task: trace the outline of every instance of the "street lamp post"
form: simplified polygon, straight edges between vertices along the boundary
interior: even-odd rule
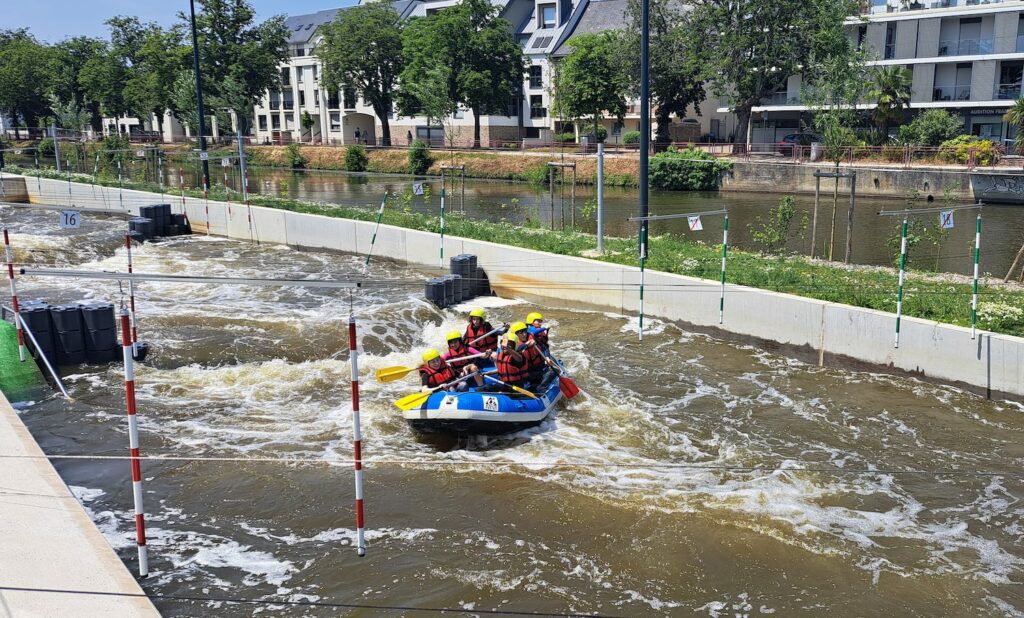
[[[202,85],[195,15],[194,0],[190,0],[191,22],[191,30],[193,46],[193,56],[196,85],[196,91],[200,146],[200,156],[203,176],[204,190],[208,190],[210,186],[209,163],[206,155],[207,145],[205,134],[205,114],[202,90]]]

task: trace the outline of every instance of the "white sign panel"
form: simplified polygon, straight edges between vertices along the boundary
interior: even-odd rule
[[[145,158],[146,154],[144,150],[137,150],[135,153],[138,158]]]
[[[954,227],[953,212],[955,211],[945,211],[940,213],[940,224],[941,228],[946,229],[951,229]]]
[[[76,229],[80,227],[81,219],[79,211],[69,210],[64,210],[60,212],[60,220],[59,227],[62,229]]]
[[[206,151],[202,151],[199,153],[199,157],[201,161],[208,161],[209,159],[209,153]]]
[[[230,158],[222,158],[221,163],[222,167],[226,168],[231,166],[231,162]]]
[[[690,231],[702,231],[703,228],[700,216],[691,216],[687,217]]]
[[[424,183],[421,182],[417,183],[413,183],[413,195],[424,195]]]

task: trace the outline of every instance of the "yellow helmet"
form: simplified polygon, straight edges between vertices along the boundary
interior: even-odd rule
[[[457,339],[461,341],[462,337],[462,333],[456,330],[452,330],[447,333],[446,338],[446,342],[450,342],[453,340]]]
[[[521,331],[525,331],[528,327],[522,322],[514,322],[510,327],[508,333],[514,336]]]
[[[515,349],[518,345],[518,340],[514,334],[509,333],[506,337],[503,343],[507,346],[510,345]]]
[[[440,357],[440,353],[435,349],[431,348],[426,350],[422,353],[422,360],[427,363],[431,361]]]
[[[486,312],[481,308],[475,308],[469,312],[469,317],[477,317],[482,320],[486,320]]]
[[[526,323],[531,325],[536,321],[543,321],[543,315],[537,312],[533,312],[528,315],[526,319]]]

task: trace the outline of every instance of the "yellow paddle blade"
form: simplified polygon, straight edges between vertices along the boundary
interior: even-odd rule
[[[379,369],[376,373],[376,379],[380,382],[385,383],[394,381],[403,378],[411,372],[416,371],[417,367],[394,366]]]
[[[397,407],[404,411],[419,407],[428,399],[433,392],[418,392],[406,396],[394,402]]]
[[[516,392],[521,394],[526,395],[533,399],[539,399],[538,396],[531,392],[522,388],[512,385],[508,385]]]

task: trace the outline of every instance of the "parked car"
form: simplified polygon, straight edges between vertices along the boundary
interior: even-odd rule
[[[822,136],[811,132],[802,132],[785,135],[778,143],[777,148],[777,152],[790,157],[793,154],[794,146],[806,147],[810,147],[812,143],[821,143],[824,141]]]

